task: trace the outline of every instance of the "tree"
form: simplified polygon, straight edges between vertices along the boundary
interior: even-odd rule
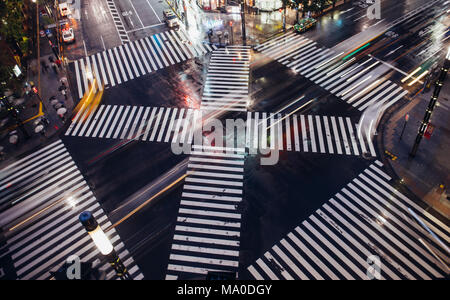
[[[23,9],[24,5],[23,0],[6,0],[0,2],[0,35],[19,55],[23,56],[28,54],[29,46],[29,40],[24,31],[24,25],[25,17],[24,19]]]
[[[328,0],[313,0],[311,5],[310,7],[313,12],[318,13],[322,13],[323,11],[326,7],[328,3]]]

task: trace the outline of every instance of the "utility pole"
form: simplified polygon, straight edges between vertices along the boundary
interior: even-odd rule
[[[243,42],[243,46],[246,46],[246,29],[245,18],[246,0],[242,0],[241,8],[241,12],[242,30]]]
[[[186,29],[190,28],[189,27],[187,15],[187,9],[186,0],[183,0],[184,16]]]
[[[403,136],[408,120],[409,122],[409,114],[406,114],[405,116],[405,120],[403,128],[401,132],[399,140],[400,139],[401,141]]]
[[[419,131],[412,149],[410,153],[410,157],[415,157],[420,143],[427,128],[429,124],[431,117],[432,113],[437,102],[438,97],[442,86],[444,82],[450,67],[450,47],[449,49],[439,76],[435,84],[435,88],[429,104],[425,113],[424,118],[419,128]]]

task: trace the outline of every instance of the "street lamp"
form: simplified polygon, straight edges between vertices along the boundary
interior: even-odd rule
[[[132,280],[125,266],[115,251],[113,246],[96,220],[91,212],[86,211],[80,214],[79,219],[82,224],[85,228],[91,238],[98,249],[102,255],[106,257],[108,261],[115,271],[118,277],[123,280]]]

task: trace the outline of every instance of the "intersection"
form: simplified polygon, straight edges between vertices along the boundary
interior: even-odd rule
[[[102,24],[90,33],[83,27],[85,42],[67,48],[69,83],[73,100],[82,102],[92,90],[102,94],[100,105],[77,110],[58,132],[39,147],[0,165],[0,194],[2,238],[0,245],[0,265],[8,279],[47,279],[73,254],[105,271],[107,279],[115,279],[113,270],[101,260],[97,251],[78,220],[79,212],[91,210],[134,279],[165,280],[204,279],[209,272],[235,272],[238,279],[274,280],[325,279],[371,279],[367,272],[377,258],[381,267],[379,279],[448,279],[449,220],[424,203],[393,171],[380,136],[387,117],[415,99],[425,85],[427,76],[440,65],[449,45],[448,1],[381,1],[382,19],[369,20],[365,15],[368,7],[358,2],[344,4],[320,16],[316,29],[300,34],[288,29],[273,35],[253,34],[249,40],[258,42],[242,45],[237,37],[233,46],[210,42],[198,24],[197,35],[183,25],[176,30],[165,27],[162,12],[170,3],[154,1],[105,1],[91,5],[82,0],[77,15],[82,26],[95,25],[92,13],[104,11]],[[103,28],[108,28],[101,44],[92,37]],[[201,17],[220,20],[223,13],[210,12]],[[230,121],[241,124],[229,132]],[[277,160],[264,163],[275,152]],[[219,30],[229,30],[224,20]],[[192,15],[200,13],[197,6]]]

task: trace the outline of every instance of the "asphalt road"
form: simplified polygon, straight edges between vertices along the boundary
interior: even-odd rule
[[[94,193],[113,223],[126,247],[131,253],[147,279],[164,279],[182,192],[182,182],[177,182],[165,193],[128,218],[123,219],[130,210],[144,203],[163,187],[171,184],[186,172],[182,166],[187,156],[173,154],[168,143],[133,141],[126,143],[113,139],[88,138],[61,135],[63,141]],[[305,153],[282,151],[279,162],[273,166],[260,166],[259,155],[247,157],[244,170],[244,196],[239,208],[242,218],[239,273],[242,279],[253,278],[246,269],[296,226],[328,201],[333,195],[374,162],[373,158],[322,153]],[[250,73],[250,111],[267,112],[281,111],[307,115],[347,117],[356,124],[362,113],[319,85],[260,53],[253,52]],[[195,108],[199,106],[210,54],[199,60],[189,60],[135,79],[114,87],[107,87],[101,103],[106,106],[118,105],[173,108]],[[438,17],[443,9],[423,11],[420,16],[399,25],[371,42],[371,46],[355,55],[355,64],[366,61],[369,54],[388,63],[384,77],[401,85],[400,80],[420,64],[434,64],[434,51],[449,43],[441,41],[449,35]],[[339,8],[340,13],[330,13],[320,19],[317,28],[303,35],[328,49],[379,22],[362,17],[365,8],[348,4]],[[120,17],[129,38],[134,39],[165,28],[160,24],[161,12],[166,5],[160,1],[127,0],[114,2],[119,10],[132,13]],[[111,18],[94,13],[107,8],[106,2],[98,1],[94,6],[84,5],[82,14],[83,34],[89,53],[103,50],[103,40],[107,49],[121,43]],[[384,0],[382,4],[381,18],[388,23],[397,19],[406,11],[418,6],[419,1],[405,3]],[[246,117],[244,113],[227,113],[228,118]],[[412,95],[420,88],[418,84],[406,88]],[[175,168],[170,177],[164,177]],[[73,53],[79,54],[78,48]],[[421,43],[425,39],[430,42]]]

